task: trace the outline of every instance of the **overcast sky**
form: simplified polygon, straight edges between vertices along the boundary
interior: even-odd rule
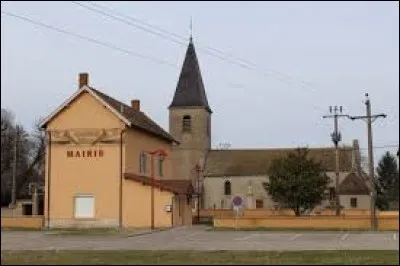
[[[373,126],[374,146],[399,145],[399,2],[148,2],[94,2],[137,19],[136,23],[146,23],[183,37],[189,38],[190,18],[193,17],[193,36],[210,105],[213,111],[212,122],[212,144],[215,148],[220,142],[229,142],[232,148],[262,148],[308,146],[332,146],[330,136],[334,120],[321,118],[329,112],[329,105],[342,105],[346,114],[365,115],[364,93],[370,93],[373,113],[386,113],[389,118],[376,120]],[[182,44],[161,37],[139,28],[91,11],[71,2],[9,2],[1,1],[1,10],[112,45],[130,51],[130,54],[92,43],[3,14],[1,18],[1,106],[13,111],[19,123],[31,129],[35,119],[47,116],[77,89],[78,72],[89,72],[91,85],[128,104],[131,99],[138,98],[144,111],[168,131],[168,106],[172,99],[187,46],[187,40]],[[366,124],[360,120],[354,122],[342,119],[339,123],[344,143],[350,144],[353,139],[359,139],[361,148],[367,148]],[[235,58],[242,58],[252,64],[253,68],[249,69],[233,62]],[[172,66],[134,56],[135,53],[168,62]],[[203,47],[209,47],[224,52],[215,57]],[[377,158],[386,150],[394,151],[398,148],[378,149],[374,150]]]

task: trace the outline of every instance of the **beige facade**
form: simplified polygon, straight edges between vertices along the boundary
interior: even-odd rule
[[[49,142],[47,147],[46,170],[45,224],[50,227],[151,227],[151,188],[153,183],[143,183],[123,177],[127,173],[135,174],[151,180],[151,151],[164,150],[167,156],[162,160],[154,154],[153,168],[155,180],[160,182],[164,180],[173,180],[171,159],[173,139],[140,111],[137,106],[127,106],[89,87],[84,85],[73,96],[42,123],[42,127],[46,129]],[[167,227],[191,223],[190,210],[190,195],[179,192],[173,187],[160,187],[154,187],[154,226],[159,227]],[[140,162],[143,153],[146,157],[145,170],[142,171]]]
[[[243,200],[243,206],[246,208],[251,209],[255,208],[255,201],[258,200],[263,202],[265,208],[273,208],[273,203],[261,183],[267,182],[268,178],[265,176],[248,176],[246,177],[209,177],[204,180],[204,194],[203,198],[204,202],[204,208],[209,209],[232,209],[232,200],[234,196],[240,196]],[[225,182],[229,182],[231,186],[231,191],[230,195],[225,195]]]
[[[242,176],[220,177],[206,177],[204,180],[204,208],[209,209],[231,209],[233,197],[238,196],[242,198],[243,202],[243,207],[246,209],[253,209],[258,208],[271,209],[278,208],[278,204],[274,202],[263,187],[263,183],[267,183],[269,179],[267,175],[263,176]],[[370,209],[371,199],[371,195],[358,195],[340,195],[340,204],[346,209]],[[333,204],[333,199],[329,199],[329,189],[335,189],[336,182],[335,181],[336,176],[334,172],[326,172],[331,181],[329,185],[329,188],[326,193],[327,198],[314,210],[321,210]],[[349,172],[341,172],[339,175],[339,182],[341,183],[348,176]],[[230,182],[231,191],[230,195],[225,195],[225,186],[226,182]],[[353,208],[350,203],[350,198],[356,198],[357,205]]]
[[[174,166],[174,176],[184,179],[192,180],[196,180],[197,174],[194,167],[198,164],[203,166],[206,155],[211,146],[211,113],[203,108],[198,108],[194,107],[190,108],[186,107],[187,108],[171,108],[169,112],[169,126],[171,135],[181,144],[175,145],[173,149],[173,158],[176,163]],[[190,127],[186,132],[184,129],[184,117],[190,117]]]

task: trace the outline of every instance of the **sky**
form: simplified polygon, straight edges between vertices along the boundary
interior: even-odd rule
[[[256,149],[307,146],[311,147],[332,146],[330,135],[333,129],[333,120],[321,118],[329,113],[329,106],[343,106],[343,113],[351,115],[365,115],[365,93],[369,93],[372,105],[372,114],[386,113],[387,119],[377,119],[373,125],[373,135],[375,164],[384,151],[397,151],[399,138],[399,2],[272,2],[268,1],[252,2],[158,2],[152,1],[98,2],[44,2],[1,1],[1,107],[12,110],[17,121],[27,128],[32,128],[36,120],[48,115],[77,90],[79,72],[88,72],[90,85],[128,104],[133,99],[141,99],[141,109],[168,131],[168,107],[173,97],[191,31],[212,113],[212,147],[217,147],[221,143],[229,143],[231,148],[247,148]],[[367,154],[367,142],[366,123],[361,120],[353,121],[344,118],[339,120],[339,129],[342,134],[342,144],[351,144],[353,139],[359,140],[363,155]],[[2,12],[7,12],[94,40],[97,44],[16,18]],[[83,7],[97,8],[92,3],[108,9],[101,14]],[[131,18],[122,23],[113,12],[119,12]],[[161,37],[148,25],[168,31]],[[98,42],[106,43],[107,47],[98,44]]]

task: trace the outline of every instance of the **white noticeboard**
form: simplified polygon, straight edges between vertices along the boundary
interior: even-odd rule
[[[75,218],[94,218],[94,200],[93,196],[76,196],[75,199]]]

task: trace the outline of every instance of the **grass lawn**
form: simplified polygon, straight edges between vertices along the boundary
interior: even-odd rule
[[[310,251],[288,252],[236,251],[214,251],[210,252],[190,251],[1,251],[1,265],[22,264],[48,264],[131,264],[135,265],[146,264],[178,264],[185,265],[189,264],[193,265],[210,264],[229,264],[233,265],[260,264],[268,265],[275,264],[315,264],[313,265],[330,264],[342,265],[351,264],[356,265],[365,264],[372,265],[377,264],[384,265],[398,265],[399,257],[399,251]]]

